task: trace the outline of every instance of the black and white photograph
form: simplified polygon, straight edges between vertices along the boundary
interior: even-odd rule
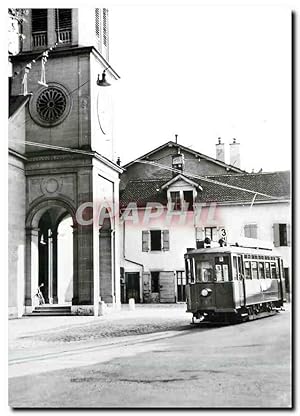
[[[7,138],[8,156],[3,165],[7,166],[7,269],[2,275],[7,284],[7,307],[3,312],[7,328],[7,396],[3,408],[14,409],[202,410],[207,409],[294,410],[293,328],[295,295],[293,270],[294,212],[293,176],[295,12],[291,5],[218,2],[199,2],[140,3],[63,3],[61,8],[46,8],[52,4],[35,2],[32,8],[6,8],[8,63],[8,108]]]

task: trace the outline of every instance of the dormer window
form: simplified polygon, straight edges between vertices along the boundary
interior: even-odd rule
[[[183,199],[185,203],[186,205],[187,203],[187,210],[189,211],[193,211],[194,199],[194,195],[192,190],[186,190],[188,191],[183,191]]]
[[[170,191],[169,194],[170,196],[171,210],[176,211],[181,211],[183,208],[188,211],[193,211],[194,207],[195,194],[193,193],[197,191],[189,190],[181,190],[179,191]]]
[[[176,211],[180,211],[182,206],[180,192],[178,191],[171,191],[170,194],[171,199],[172,209]]]
[[[179,174],[164,184],[160,189],[162,190],[167,189],[168,210],[173,211],[193,211],[196,198],[198,192],[203,190],[200,184],[197,183],[188,178],[183,175]]]

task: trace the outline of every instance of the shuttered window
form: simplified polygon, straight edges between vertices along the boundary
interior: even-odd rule
[[[274,245],[275,247],[284,246],[290,246],[290,225],[288,224],[277,223],[273,225],[274,237]]]
[[[218,240],[217,227],[205,227],[205,238],[208,238],[212,241],[216,241]]]
[[[143,231],[142,232],[142,250],[143,252],[154,251],[167,251],[170,249],[169,234],[169,230],[145,230]]]
[[[244,236],[248,238],[257,238],[257,224],[246,224],[244,227]]]
[[[168,251],[169,249],[169,230],[164,230],[162,231],[163,237],[163,249],[164,251]]]
[[[161,235],[161,231],[159,230],[152,230],[150,231],[151,247],[151,251],[161,251],[162,247]]]
[[[149,231],[142,231],[142,251],[144,252],[148,252],[149,250],[149,233],[150,235]]]

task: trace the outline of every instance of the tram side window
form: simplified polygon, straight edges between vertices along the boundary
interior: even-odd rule
[[[269,279],[271,278],[270,269],[270,264],[271,263],[267,262],[265,264],[265,270],[266,278]]]
[[[219,282],[227,282],[232,280],[232,276],[231,271],[229,268],[229,256],[217,256],[219,257],[215,257],[215,280]]]
[[[271,278],[273,279],[277,279],[277,275],[276,264],[275,262],[271,262]]]
[[[233,280],[238,280],[238,270],[237,257],[235,256],[233,256],[233,263],[232,261],[233,269]]]
[[[251,279],[251,274],[250,263],[251,262],[247,261],[244,263],[244,267],[245,277],[247,279]]]
[[[263,262],[259,262],[258,269],[259,278],[262,279],[266,278],[265,277],[264,270],[264,264]]]
[[[213,266],[211,262],[207,261],[196,261],[196,281],[199,282],[213,282]]]
[[[252,274],[252,278],[254,279],[258,279],[258,271],[257,262],[251,262]]]
[[[196,282],[194,280],[193,259],[190,258],[185,260],[186,273],[187,279],[187,284]]]
[[[191,282],[190,264],[189,260],[187,259],[185,259],[185,267],[187,282],[187,284]]]

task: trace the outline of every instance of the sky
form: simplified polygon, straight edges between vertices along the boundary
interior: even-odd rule
[[[240,144],[241,152],[241,168],[250,171],[264,171],[287,170],[291,168],[291,10],[284,6],[188,6],[178,5],[154,6],[122,5],[109,7],[110,39],[110,64],[122,78],[113,84],[115,156],[124,164],[171,140],[178,134],[178,143],[215,158],[215,145],[219,136],[226,146],[226,160],[229,164],[229,145],[235,137]]]

